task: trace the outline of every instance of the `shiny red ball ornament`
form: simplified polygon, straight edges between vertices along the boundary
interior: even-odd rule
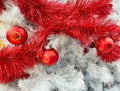
[[[55,49],[51,48],[53,49],[46,49],[43,54],[42,59],[42,63],[43,63],[49,66],[54,65],[56,63],[57,63],[59,57],[58,53]]]
[[[22,44],[27,40],[28,36],[28,35],[25,29],[19,26],[14,26],[12,27],[7,31],[6,36],[7,40],[11,43],[15,45],[19,45]]]
[[[98,44],[97,47],[98,50],[102,52],[109,52],[113,49],[114,45],[114,42],[111,38],[107,37],[102,39],[101,39]]]

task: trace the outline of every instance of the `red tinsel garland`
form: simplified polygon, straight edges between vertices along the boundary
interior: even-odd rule
[[[3,2],[4,4],[4,0],[0,0],[0,15],[3,9],[5,9]]]
[[[48,28],[49,24],[53,23],[62,22],[62,21],[60,20],[64,18],[62,17],[71,16],[71,14],[75,9],[71,6],[75,6],[74,8],[79,9],[77,12],[80,14],[77,16],[81,16],[83,18],[85,16],[96,14],[101,17],[105,17],[106,16],[110,13],[112,9],[112,5],[110,4],[111,0],[104,0],[100,1],[102,0],[92,1],[91,3],[91,0],[76,0],[76,4],[74,4],[74,0],[71,4],[71,2],[69,2],[65,4],[63,4],[59,2],[54,1],[40,0],[35,0],[34,2],[31,0],[13,0],[14,2],[18,4],[19,7],[22,14],[24,14],[27,19],[33,23],[35,23],[41,25],[46,25],[46,23]]]
[[[68,32],[65,34],[70,35],[70,36],[80,40],[82,43],[83,44],[87,46],[90,45],[91,41],[90,39],[91,35],[96,34],[99,35],[97,34],[101,35],[101,34],[101,32],[103,32],[102,34],[104,34],[104,32],[102,31],[100,31],[95,33],[95,32],[100,26],[100,24],[103,23],[103,17],[105,17],[109,14],[112,9],[112,5],[110,4],[111,0],[102,0],[104,1],[99,0],[95,1],[87,0],[77,0],[76,3],[72,2],[69,2],[65,4],[59,3],[60,2],[42,0],[36,0],[33,2],[30,0],[14,0],[18,5],[21,11],[21,13],[25,15],[25,17],[33,23],[35,23],[41,25],[45,27],[49,27],[53,24],[54,27],[58,27],[55,29],[58,30],[62,32]],[[98,15],[99,19],[93,17],[94,15]],[[111,28],[105,29],[108,30],[108,31],[112,29],[112,25],[108,27],[110,27]],[[107,25],[104,24],[103,27]],[[102,17],[102,22],[101,21],[100,17],[101,19]],[[104,7],[104,10],[100,10],[103,9]],[[61,26],[62,28],[62,29],[60,28]],[[113,29],[112,31],[114,31]],[[72,33],[73,31],[73,35]],[[31,12],[28,12],[29,11]],[[114,24],[113,25],[114,27]]]

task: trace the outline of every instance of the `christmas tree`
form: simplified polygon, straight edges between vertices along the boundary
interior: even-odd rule
[[[120,0],[59,0],[0,0],[0,91],[120,91],[120,4],[119,6]]]

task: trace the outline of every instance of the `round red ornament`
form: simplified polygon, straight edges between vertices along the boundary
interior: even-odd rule
[[[98,42],[97,48],[99,51],[104,52],[110,52],[113,48],[114,46],[114,42],[111,38],[107,37],[102,39]]]
[[[19,26],[14,26],[12,27],[7,31],[6,36],[7,40],[11,43],[15,45],[19,45],[22,44],[27,40],[28,36],[28,35],[25,29]]]
[[[42,58],[42,62],[47,65],[50,66],[55,64],[56,63],[57,63],[59,57],[58,53],[55,49],[51,48],[53,49],[48,49],[44,51]]]

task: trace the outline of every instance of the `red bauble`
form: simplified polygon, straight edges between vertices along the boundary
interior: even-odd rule
[[[7,31],[6,36],[7,40],[11,43],[15,45],[19,45],[23,43],[27,40],[28,36],[27,32],[26,31],[26,30],[19,26],[14,26],[12,27]]]
[[[58,53],[55,49],[51,48],[53,49],[48,49],[44,51],[42,58],[42,62],[47,65],[50,66],[55,64],[56,63],[57,63],[59,57]]]
[[[114,42],[111,38],[107,37],[102,39],[98,42],[97,49],[98,50],[102,52],[109,52],[113,49],[114,45]]]

